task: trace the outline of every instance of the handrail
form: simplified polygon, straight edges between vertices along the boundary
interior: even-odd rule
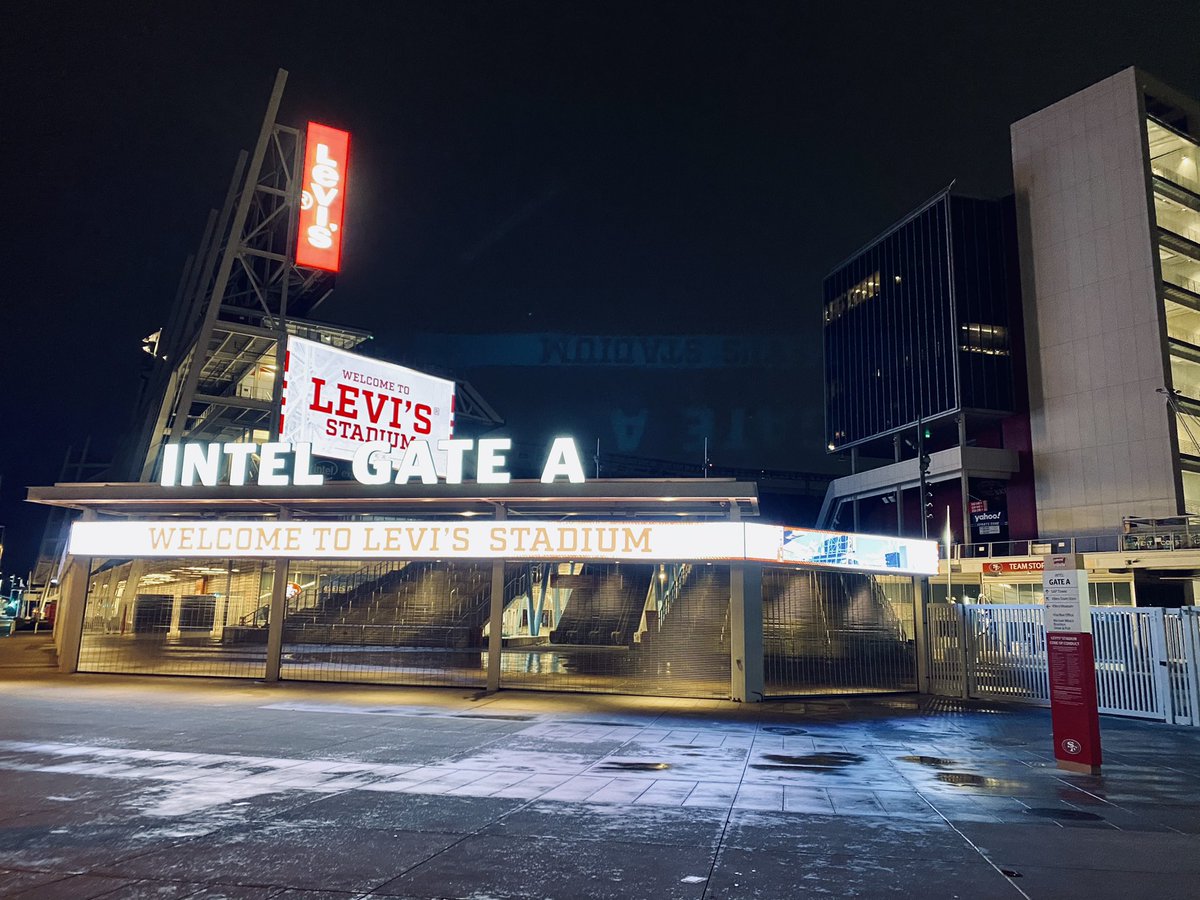
[[[1191,293],[1200,296],[1200,283],[1191,279],[1164,270],[1163,277],[1164,282]]]
[[[1055,554],[1135,551],[1140,552],[1168,551],[1186,549],[1200,549],[1200,520],[1182,522],[1178,524],[1154,525],[1147,521],[1126,521],[1126,531],[1115,535],[1080,536],[1049,539],[975,543],[950,545],[950,560],[1016,557],[1037,557]],[[939,558],[946,559],[946,545],[939,545]]]
[[[1176,168],[1170,167],[1162,162],[1168,154],[1156,158],[1151,163],[1152,174],[1157,177],[1193,194],[1200,194],[1200,180],[1188,176]]]
[[[690,574],[692,567],[689,563],[683,563],[676,567],[672,567],[671,574],[663,591],[659,612],[659,622],[660,628],[671,607],[681,594],[683,585]]]

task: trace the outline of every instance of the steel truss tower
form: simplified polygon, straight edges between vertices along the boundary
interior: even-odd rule
[[[127,478],[152,481],[156,476],[160,450],[165,442],[263,440],[278,438],[284,356],[289,333],[349,350],[372,338],[366,331],[312,321],[308,318],[332,291],[334,278],[330,273],[297,266],[294,258],[305,132],[275,121],[288,74],[282,68],[277,75],[254,151],[240,153],[222,209],[210,212],[198,252],[186,261],[169,320],[154,349],[155,363],[135,419],[136,441]],[[459,381],[456,387],[456,419],[489,429],[503,421],[470,384]]]
[[[143,480],[154,479],[162,443],[186,440],[264,440],[278,436],[279,402],[287,334],[297,334],[349,350],[370,337],[366,332],[311,322],[306,319],[332,290],[332,275],[298,267],[293,262],[304,132],[275,121],[288,74],[279,69],[253,153],[240,153],[222,210],[211,211],[198,252],[187,261],[169,320],[156,347],[156,363],[144,399],[142,427],[131,476]]]

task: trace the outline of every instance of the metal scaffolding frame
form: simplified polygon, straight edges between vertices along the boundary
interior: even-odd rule
[[[156,357],[156,366],[146,398],[134,475],[144,481],[154,478],[161,446],[167,441],[248,439],[257,431],[271,438],[278,437],[278,415],[287,335],[298,334],[350,350],[370,337],[369,333],[306,320],[332,290],[331,274],[295,266],[296,216],[304,138],[303,131],[275,121],[288,75],[282,68],[277,74],[253,153],[240,153],[222,210],[210,212],[198,253],[189,258]]]
[[[155,479],[161,446],[185,440],[213,441],[277,439],[287,336],[296,335],[350,351],[371,338],[369,332],[308,319],[333,290],[332,274],[295,265],[295,247],[305,132],[275,121],[288,73],[279,69],[253,152],[239,155],[222,209],[210,211],[198,251],[186,261],[168,322],[155,349],[155,364],[134,421],[141,424],[128,477],[144,481]],[[470,384],[458,382],[456,416],[491,429],[503,421]]]

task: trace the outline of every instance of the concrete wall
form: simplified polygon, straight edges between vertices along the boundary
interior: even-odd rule
[[[1179,511],[1171,426],[1165,399],[1155,391],[1168,383],[1165,363],[1142,114],[1136,70],[1128,69],[1015,123],[1011,129],[1026,336],[1030,376],[1031,423],[1039,531],[1044,536],[1117,531],[1123,515],[1173,515]]]

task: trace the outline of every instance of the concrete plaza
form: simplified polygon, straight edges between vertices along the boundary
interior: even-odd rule
[[[780,898],[805,896],[961,898],[1200,896],[1200,730],[1108,718],[1103,721],[1106,765],[1101,778],[1062,774],[1051,760],[1048,711],[906,696],[810,700],[762,704],[512,692],[484,696],[470,691],[134,677],[62,676],[29,663],[45,660],[44,644],[21,636],[0,648],[0,896],[37,898],[144,897]]]

